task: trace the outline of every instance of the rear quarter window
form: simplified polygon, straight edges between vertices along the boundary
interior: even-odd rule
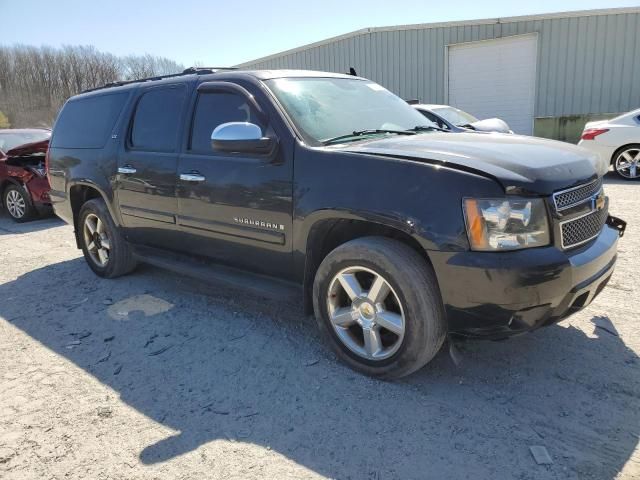
[[[72,99],[65,104],[55,124],[51,144],[52,148],[102,148],[110,135],[128,97],[128,92],[115,93],[76,99]]]
[[[181,84],[165,87],[156,87],[145,92],[139,99],[133,120],[130,137],[130,147],[138,150],[167,152],[176,151],[181,114],[185,100],[185,88]]]

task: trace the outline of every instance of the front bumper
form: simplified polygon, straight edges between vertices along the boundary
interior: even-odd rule
[[[39,215],[49,215],[53,213],[53,210],[49,193],[50,189],[49,183],[46,177],[34,176],[25,184],[25,186],[31,196],[32,202]]]
[[[500,338],[528,331],[554,323],[584,308],[600,293],[611,277],[617,257],[617,240],[624,231],[612,226],[608,223],[597,237],[583,246],[565,251],[553,246],[508,252],[429,252],[439,283],[448,318],[450,333],[468,336]]]

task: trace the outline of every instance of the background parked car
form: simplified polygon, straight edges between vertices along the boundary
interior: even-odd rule
[[[609,161],[618,175],[626,179],[635,179],[640,178],[640,109],[637,109],[609,120],[588,122],[585,126],[578,145],[600,154],[603,159]]]
[[[2,204],[9,215],[15,222],[24,222],[39,214],[51,212],[51,206],[49,194],[50,187],[46,176],[45,159],[51,133],[49,129],[2,129],[0,133],[0,196]]]
[[[451,106],[430,104],[420,104],[409,101],[412,106],[441,128],[453,131],[475,130],[476,131],[506,133],[513,133],[508,124],[499,118],[495,118],[480,120],[467,112]]]

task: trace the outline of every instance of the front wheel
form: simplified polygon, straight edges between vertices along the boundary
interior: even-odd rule
[[[323,260],[316,274],[313,291],[314,308],[319,328],[341,359],[353,368],[368,375],[383,378],[398,378],[414,372],[430,361],[440,349],[446,337],[446,321],[440,293],[434,273],[423,257],[407,245],[391,239],[379,237],[365,237],[348,242],[335,249]]]
[[[4,190],[3,199],[3,203],[12,220],[19,223],[25,222],[31,219],[35,216],[36,212],[35,208],[27,191],[19,185],[11,184]]]
[[[104,201],[100,199],[93,199],[86,202],[81,208],[77,224],[79,240],[86,260],[90,268],[99,276],[107,278],[114,278],[128,273],[134,269],[136,265],[131,248],[114,223]]]
[[[633,144],[623,147],[614,154],[612,161],[616,173],[621,177],[628,180],[634,180],[640,178],[640,144]]]

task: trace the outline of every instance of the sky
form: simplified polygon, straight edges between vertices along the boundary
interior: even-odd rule
[[[166,57],[188,66],[229,66],[367,27],[491,18],[588,9],[639,6],[640,0],[541,0],[531,1],[451,0],[429,1],[399,0],[330,0],[314,1],[250,0],[236,1],[158,0],[154,1],[96,0],[0,0],[1,45],[22,44],[41,46],[92,45],[101,51],[122,55],[147,53]]]

